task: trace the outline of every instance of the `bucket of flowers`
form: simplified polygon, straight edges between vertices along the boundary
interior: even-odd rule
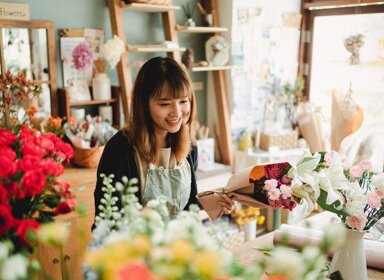
[[[0,236],[1,246],[6,246],[8,256],[19,256],[19,258],[28,260],[27,255],[34,250],[36,240],[35,236],[42,224],[54,221],[55,216],[71,212],[76,206],[68,183],[57,179],[64,171],[63,164],[71,159],[73,155],[73,150],[70,145],[64,142],[52,133],[41,133],[23,124],[21,127],[10,130],[0,128]]]
[[[256,233],[257,225],[259,225],[263,224],[265,220],[265,216],[260,214],[260,209],[255,207],[246,207],[239,209],[235,210],[230,214],[231,218],[235,221],[236,224],[244,229],[245,237],[245,241],[248,241],[253,239],[256,238]]]

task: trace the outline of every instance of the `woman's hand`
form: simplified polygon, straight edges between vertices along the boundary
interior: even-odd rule
[[[221,194],[221,197],[225,199],[219,202],[218,203],[221,208],[222,212],[225,214],[229,214],[234,210],[234,206],[235,202],[229,198],[226,194]]]

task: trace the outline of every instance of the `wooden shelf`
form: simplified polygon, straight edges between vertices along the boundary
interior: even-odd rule
[[[210,71],[229,70],[233,67],[231,66],[205,66],[203,67],[199,66],[197,67],[193,67],[191,68],[192,72]]]
[[[179,24],[176,28],[176,29],[178,32],[191,33],[209,33],[224,32],[228,31],[228,28],[224,27],[207,27],[199,26],[195,27],[179,26]]]
[[[59,88],[57,92],[58,96],[59,104],[59,116],[69,118],[71,115],[71,107],[80,107],[89,106],[87,109],[92,116],[99,114],[97,112],[98,105],[102,105],[107,104],[112,107],[112,111],[113,127],[120,129],[120,100],[119,100],[121,88],[116,86],[111,86],[111,92],[112,98],[107,100],[94,100],[75,102],[70,102],[69,97],[65,88]],[[90,88],[91,94],[92,96],[92,88]]]
[[[121,4],[122,9],[135,12],[152,13],[166,12],[170,11],[179,10],[180,6],[167,5],[149,4],[136,3],[124,4],[122,1],[122,6]]]
[[[339,8],[346,7],[361,6],[370,5],[383,4],[384,2],[384,1],[370,0],[343,0],[339,1],[321,1],[307,2],[303,4],[304,9],[314,10],[315,9],[322,9]]]
[[[127,51],[130,52],[169,52],[180,51],[184,51],[187,49],[185,48],[180,48],[182,47],[176,48],[158,47],[153,46],[149,45],[128,45],[127,47]]]
[[[117,99],[110,99],[106,100],[94,100],[86,101],[76,102],[72,102],[68,104],[71,107],[77,106],[94,105],[110,103],[116,103],[117,101]]]

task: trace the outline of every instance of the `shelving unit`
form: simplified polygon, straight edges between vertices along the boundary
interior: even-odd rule
[[[71,102],[67,93],[65,89],[58,88],[59,110],[59,115],[63,117],[69,118],[71,114],[70,109],[74,107],[94,106],[99,105],[111,105],[113,113],[113,124],[116,128],[120,128],[120,110],[119,101],[120,87],[112,86],[111,89],[112,99],[104,100],[91,100],[87,101]],[[92,95],[92,87],[90,90]]]
[[[128,54],[134,52],[164,52],[170,57],[178,61],[181,60],[180,52],[186,49],[181,47],[177,48],[158,47],[150,45],[130,45],[127,40],[124,28],[124,16],[126,11],[148,13],[161,13],[163,22],[164,40],[169,41],[178,42],[178,32],[189,33],[209,33],[216,34],[227,31],[227,28],[219,27],[219,22],[216,9],[217,4],[217,0],[210,0],[212,9],[213,23],[213,27],[182,27],[177,25],[174,12],[180,9],[180,6],[137,3],[125,4],[120,0],[107,0],[110,15],[112,30],[113,34],[118,36],[127,43],[126,51],[123,55],[121,60],[117,66],[118,75],[121,88],[122,105],[126,122],[128,120],[129,106],[130,100],[129,95],[131,91],[133,83],[131,77],[131,72],[128,61]],[[219,125],[218,123],[220,137],[219,137],[222,161],[225,164],[232,164],[231,146],[232,142],[230,129],[228,101],[226,83],[224,71],[232,68],[229,66],[214,66],[212,67],[193,67],[192,71],[196,72],[201,71],[212,71],[214,83]]]

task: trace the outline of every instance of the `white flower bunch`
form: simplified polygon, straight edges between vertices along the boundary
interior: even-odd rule
[[[27,275],[29,263],[28,257],[22,254],[13,254],[13,243],[4,241],[0,243],[0,279],[9,280],[27,279]]]
[[[126,48],[125,49],[125,44],[123,40],[117,36],[115,34],[112,39],[109,39],[106,43],[102,45],[100,51],[101,57],[102,57],[106,60],[109,65],[111,69],[114,69],[119,61],[120,61],[121,56],[124,52]]]

